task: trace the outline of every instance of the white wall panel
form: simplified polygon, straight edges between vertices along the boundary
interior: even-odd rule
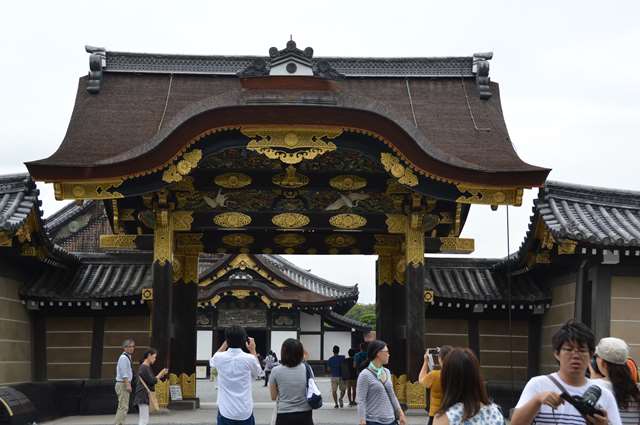
[[[300,312],[300,330],[303,332],[321,332],[321,316],[318,314],[311,314]]]
[[[332,349],[334,345],[340,346],[340,354],[343,355],[348,356],[348,351],[351,347],[351,332],[325,331],[324,335],[323,360],[327,359],[333,355]]]
[[[303,345],[305,349],[309,354],[308,360],[321,360],[321,337],[318,333],[317,335],[300,335],[300,340]]]
[[[197,360],[209,360],[212,356],[213,335],[213,331],[197,330]]]
[[[271,348],[276,354],[279,359],[280,357],[282,343],[289,338],[297,339],[297,331],[271,331]]]

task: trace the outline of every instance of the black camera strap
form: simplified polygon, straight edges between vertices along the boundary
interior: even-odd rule
[[[569,394],[565,387],[551,374],[547,375],[546,375],[548,379],[550,379],[560,390],[563,393]]]

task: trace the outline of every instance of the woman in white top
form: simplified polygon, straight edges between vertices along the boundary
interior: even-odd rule
[[[497,405],[491,403],[486,392],[485,386],[480,374],[480,368],[478,360],[471,350],[463,348],[454,348],[445,358],[442,366],[441,381],[443,396],[440,409],[437,413],[433,425],[504,425],[504,418]]]
[[[640,423],[640,390],[633,378],[630,370],[627,364],[627,360],[629,356],[629,347],[623,339],[611,337],[601,339],[596,348],[594,357],[596,365],[592,363],[590,366],[591,377],[594,378],[594,383],[613,392],[619,408],[621,420],[623,424],[632,424],[636,425]]]

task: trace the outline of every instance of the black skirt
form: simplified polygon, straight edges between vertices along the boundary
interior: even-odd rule
[[[287,413],[278,413],[276,420],[276,425],[313,425],[312,409],[307,411]]]

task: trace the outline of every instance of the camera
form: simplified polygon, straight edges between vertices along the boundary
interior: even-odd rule
[[[569,403],[584,417],[590,416],[592,417],[596,414],[603,416],[606,414],[601,410],[596,408],[596,404],[602,393],[600,387],[593,385],[588,387],[582,396],[572,396],[566,392],[561,392],[561,398]]]

